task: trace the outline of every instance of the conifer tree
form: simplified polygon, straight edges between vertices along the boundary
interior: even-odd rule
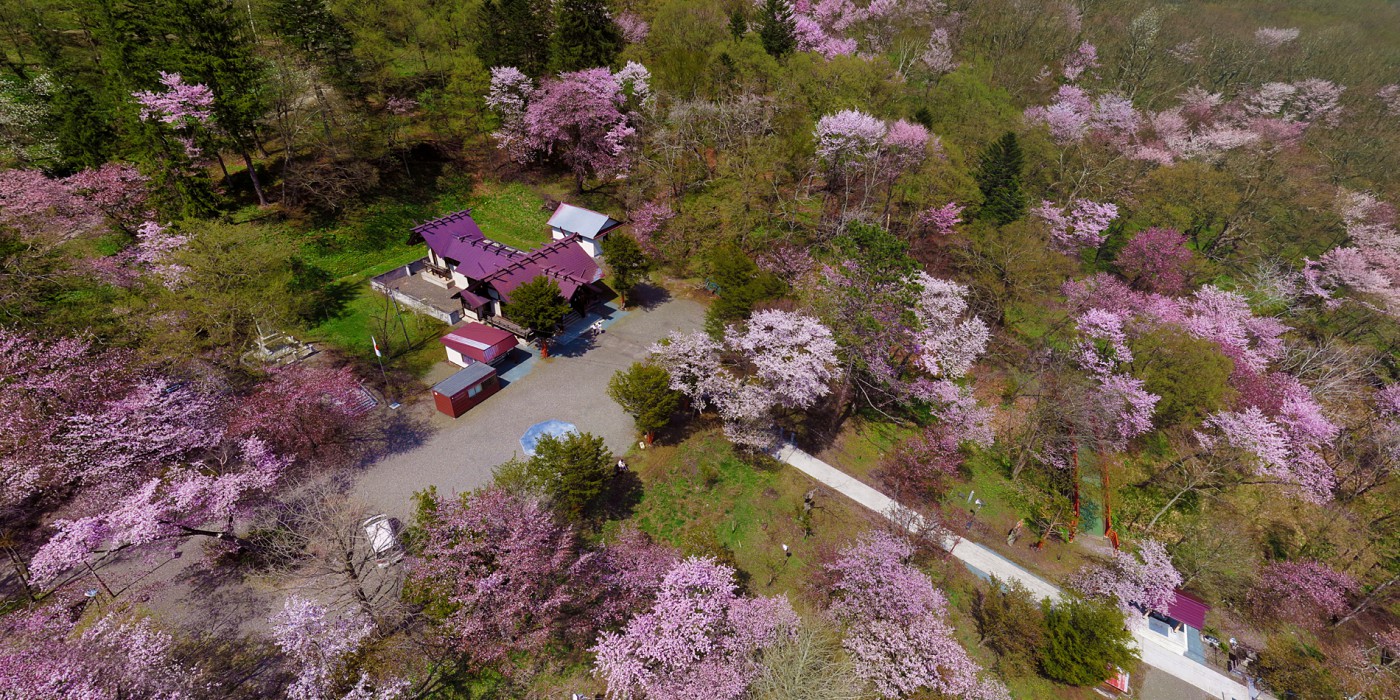
[[[553,280],[542,275],[517,287],[511,294],[511,301],[504,306],[504,315],[510,320],[523,326],[539,336],[543,355],[548,357],[547,338],[553,335],[559,324],[568,313],[570,308],[560,291],[559,285]]]
[[[740,5],[736,5],[729,15],[729,26],[731,34],[735,40],[740,40],[748,31],[748,21],[744,6]]]
[[[561,438],[550,435],[541,437],[527,467],[531,482],[544,494],[559,516],[570,522],[579,522],[594,506],[597,499],[603,494],[606,483],[614,471],[614,456],[606,447],[602,438],[588,433],[571,433]]]
[[[759,33],[762,44],[766,52],[775,57],[780,57],[794,50],[796,46],[796,26],[791,7],[787,0],[766,0],[760,11]]]
[[[637,429],[643,433],[648,444],[652,442],[655,431],[666,426],[672,415],[680,406],[681,394],[670,387],[670,375],[665,369],[658,366],[639,362],[633,364],[627,371],[617,370],[609,383],[607,394],[633,416]]]
[[[337,87],[351,93],[358,93],[357,76],[358,65],[353,55],[353,38],[343,23],[332,13],[325,0],[271,0],[263,11],[274,32],[287,42],[326,68],[328,76]]]
[[[1021,178],[1024,165],[1022,152],[1014,133],[1008,132],[984,151],[975,178],[983,195],[983,202],[978,217],[998,225],[1004,225],[1020,219],[1025,215],[1027,207],[1025,196],[1021,188]]]
[[[550,57],[551,72],[568,72],[612,65],[624,46],[624,40],[620,29],[613,20],[604,0],[564,0],[559,7],[559,12],[551,46]]]
[[[483,32],[478,47],[478,56],[486,67],[512,66],[531,76],[541,76],[549,64],[551,38],[550,31],[552,23],[547,2],[542,5],[536,0],[487,0],[481,7],[479,16]]]
[[[651,268],[651,264],[635,239],[631,236],[619,232],[605,238],[602,246],[604,258],[612,274],[613,281],[620,295],[622,307],[626,307],[626,298],[634,286],[644,279]]]
[[[168,7],[173,33],[178,39],[169,50],[168,57],[171,67],[185,72],[191,81],[207,85],[214,93],[214,117],[229,146],[241,156],[260,204],[268,203],[250,153],[257,144],[257,121],[266,110],[263,96],[264,76],[260,65],[253,53],[252,40],[245,31],[247,22],[234,5],[220,0],[173,0]]]

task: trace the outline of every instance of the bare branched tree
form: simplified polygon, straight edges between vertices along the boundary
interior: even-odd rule
[[[405,573],[401,563],[380,564],[367,540],[362,523],[374,514],[368,506],[344,495],[328,484],[318,484],[307,488],[279,506],[276,523],[264,546],[267,558],[290,587],[314,591],[315,597],[337,607],[355,607],[367,614],[383,629],[391,630],[401,625],[407,613],[399,599]]]

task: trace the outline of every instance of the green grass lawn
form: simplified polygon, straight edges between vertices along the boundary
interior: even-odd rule
[[[870,516],[837,494],[818,494],[812,514],[810,536],[804,530],[801,514],[804,495],[816,484],[793,469],[768,460],[754,460],[735,453],[731,444],[713,432],[704,432],[677,446],[657,446],[632,456],[646,490],[631,520],[639,529],[690,554],[717,556],[749,574],[748,584],[754,591],[767,594],[789,592],[795,597],[810,577],[820,552],[843,544],[871,526]],[[782,544],[789,545],[792,557],[783,556]]]
[[[551,213],[544,209],[544,199],[528,186],[520,183],[503,183],[488,181],[477,184],[469,196],[464,197],[459,193],[449,193],[438,201],[445,212],[471,208],[473,217],[487,237],[510,246],[525,250],[532,249],[550,241],[550,232],[546,224]]]

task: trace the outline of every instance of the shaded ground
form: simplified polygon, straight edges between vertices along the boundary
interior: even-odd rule
[[[613,373],[645,357],[649,346],[673,330],[692,330],[702,326],[704,308],[690,300],[668,300],[653,304],[633,306],[596,339],[583,337],[553,350],[550,359],[530,359],[528,372],[511,378],[509,385],[458,419],[432,413],[428,420],[438,431],[419,446],[376,462],[359,475],[352,492],[356,497],[402,519],[409,515],[411,494],[433,485],[443,494],[466,492],[490,482],[493,467],[520,453],[519,438],[530,425],[552,419],[574,423],[580,430],[601,436],[614,452],[625,453],[636,437],[632,420],[606,394],[606,386]],[[410,410],[422,413],[424,403],[431,407],[431,398],[424,394]]]

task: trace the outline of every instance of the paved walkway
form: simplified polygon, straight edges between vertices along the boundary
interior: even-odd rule
[[[1166,673],[1216,698],[1227,700],[1249,700],[1250,696],[1245,686],[1226,675],[1159,646],[1146,636],[1151,633],[1145,630],[1135,630],[1142,662]],[[908,510],[875,489],[788,443],[779,449],[776,456],[821,483],[845,495],[863,506],[896,522],[909,523]],[[1018,580],[1040,599],[1060,597],[1059,589],[985,547],[965,539],[949,535],[943,542],[944,548],[979,575],[993,574],[1002,579]],[[911,529],[917,528],[920,522],[910,524]]]
[[[401,519],[410,514],[412,494],[433,484],[441,495],[466,492],[489,483],[494,467],[521,453],[519,438],[530,425],[555,418],[604,438],[610,450],[625,453],[636,440],[635,424],[605,392],[612,373],[646,357],[650,345],[674,330],[688,331],[701,327],[705,308],[693,301],[678,299],[662,302],[649,309],[634,307],[604,319],[606,332],[597,337],[566,337],[551,345],[550,359],[531,358],[525,371],[507,373],[512,382],[456,420],[434,412],[428,418],[436,430],[418,447],[384,458],[359,474],[353,489],[355,497]]]

